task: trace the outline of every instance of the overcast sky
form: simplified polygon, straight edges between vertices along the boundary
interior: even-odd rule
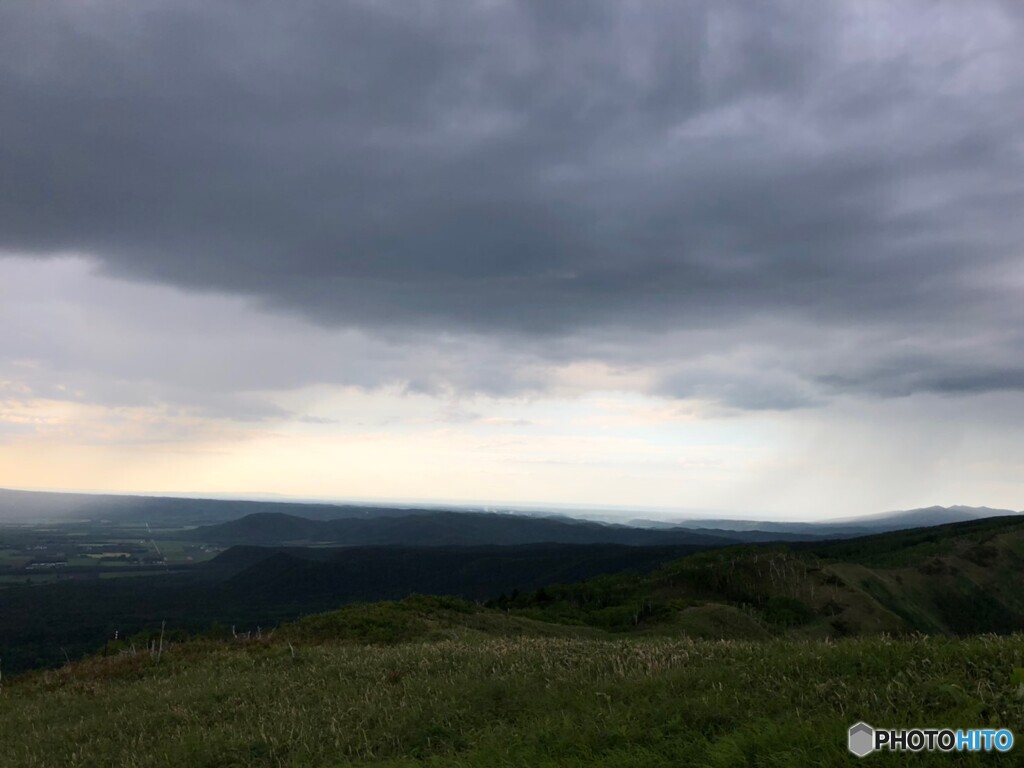
[[[309,498],[603,504],[820,518],[942,503],[1024,508],[1024,5],[1007,2],[597,2],[249,2],[68,0],[0,3],[0,485],[21,488],[292,495]]]

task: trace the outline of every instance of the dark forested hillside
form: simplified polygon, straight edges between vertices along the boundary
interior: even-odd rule
[[[94,650],[117,633],[123,636],[165,622],[175,628],[201,632],[214,624],[243,627],[269,626],[304,613],[326,610],[351,602],[401,598],[413,593],[434,593],[481,599],[515,591],[528,591],[556,581],[573,581],[626,570],[642,573],[697,550],[694,546],[632,547],[618,545],[533,545],[518,547],[489,547],[427,548],[395,547],[290,549],[239,547],[227,550],[212,561],[185,571],[128,578],[75,580],[31,586],[16,583],[0,590],[0,656],[5,671],[56,664],[69,657]]]
[[[748,539],[748,534],[713,530],[696,531],[683,528],[653,529],[597,523],[589,521],[508,514],[460,512],[428,512],[415,515],[362,519],[312,520],[285,514],[258,513],[217,525],[199,527],[185,534],[189,539],[227,544],[273,545],[321,543],[349,546],[390,545],[446,546],[451,545],[515,545],[539,543],[722,546]],[[787,538],[782,535],[757,538]]]

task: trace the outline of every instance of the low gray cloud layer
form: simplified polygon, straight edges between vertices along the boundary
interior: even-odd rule
[[[2,4],[0,18],[0,251],[43,256],[71,252],[90,255],[111,275],[244,296],[328,328],[351,328],[406,340],[439,333],[474,339],[447,372],[410,355],[408,371],[390,360],[380,378],[404,377],[414,387],[459,386],[488,391],[545,385],[471,355],[491,343],[509,350],[514,362],[590,360],[658,367],[660,394],[718,399],[743,408],[794,408],[843,392],[890,396],[1024,389],[1018,361],[1024,353],[1024,223],[1024,28],[1013,4],[909,2],[879,4],[703,2],[340,3],[70,2]]]

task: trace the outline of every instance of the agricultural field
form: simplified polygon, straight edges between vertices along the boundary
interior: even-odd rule
[[[60,523],[33,524],[29,523],[0,525],[0,589],[6,584],[41,584],[66,579],[96,578],[114,573],[140,575],[205,562],[214,557],[223,548],[175,538],[184,529],[162,528],[152,529],[144,523],[129,524],[100,521],[69,521]]]

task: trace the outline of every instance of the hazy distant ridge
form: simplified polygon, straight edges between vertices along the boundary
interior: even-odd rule
[[[716,535],[716,531],[693,531],[686,529],[663,531],[600,523],[509,514],[462,512],[433,512],[409,516],[319,521],[278,513],[259,513],[218,525],[200,527],[187,533],[191,539],[226,544],[275,545],[291,543],[328,543],[349,546],[383,545],[458,546],[489,544],[515,545],[540,543],[649,545],[654,544],[680,544],[713,547],[735,543],[736,537]]]
[[[235,544],[281,544],[298,541],[320,541],[347,545],[398,544],[462,545],[467,544],[586,543],[723,545],[727,543],[837,538],[1020,514],[1010,509],[963,506],[940,506],[819,522],[786,522],[710,518],[658,521],[635,518],[619,525],[576,519],[562,512],[549,515],[389,506],[21,491],[0,489],[0,523],[78,518],[132,521],[174,526],[200,526],[206,540]]]

